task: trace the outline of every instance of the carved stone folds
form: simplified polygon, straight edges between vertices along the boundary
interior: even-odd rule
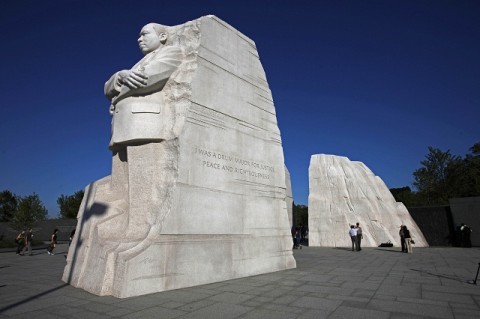
[[[351,240],[348,234],[350,226],[359,222],[363,232],[362,247],[376,247],[381,244],[389,241],[400,248],[399,227],[403,224],[407,226],[415,242],[415,247],[427,247],[428,244],[419,228],[404,205],[396,201],[383,181],[361,162],[351,161],[346,157],[321,154],[311,156],[309,172],[309,245],[327,247],[350,247]]]

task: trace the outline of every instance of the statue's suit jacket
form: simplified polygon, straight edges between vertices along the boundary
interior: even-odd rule
[[[181,49],[175,46],[165,46],[148,54],[133,67],[132,70],[139,70],[148,75],[147,86],[136,89],[130,89],[125,85],[120,85],[118,72],[111,77],[105,84],[105,95],[111,100],[113,113],[112,126],[112,135],[110,143],[111,148],[118,144],[122,144],[126,145],[143,143],[153,141],[160,141],[166,139],[168,134],[167,132],[173,119],[165,115],[171,113],[166,108],[164,87],[170,77],[177,69],[182,62],[183,56]]]

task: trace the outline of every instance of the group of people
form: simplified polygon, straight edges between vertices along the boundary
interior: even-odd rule
[[[352,225],[350,226],[349,235],[351,239],[352,245],[352,251],[361,251],[361,241],[363,238],[362,228],[361,228],[359,223],[357,221],[356,225]]]
[[[302,243],[305,241],[306,237],[308,231],[306,226],[304,225],[303,225],[299,227],[292,226],[291,232],[293,241],[293,249],[302,249]]]
[[[17,245],[16,255],[24,256],[25,252],[28,251],[28,255],[30,256],[34,255],[32,253],[33,228],[28,228],[28,229],[20,231],[20,232],[16,237],[15,242]]]
[[[26,251],[28,251],[28,255],[31,256],[33,255],[32,250],[33,234],[33,230],[31,227],[25,230],[21,230],[16,237],[15,242],[17,245],[16,255],[24,256]],[[50,237],[50,242],[46,252],[50,255],[55,255],[55,253],[53,252],[57,245],[58,235],[59,230],[55,228],[53,232]],[[73,229],[70,235],[70,244],[72,241],[75,233],[75,229]]]

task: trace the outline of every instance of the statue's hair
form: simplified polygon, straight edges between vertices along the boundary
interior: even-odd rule
[[[149,23],[144,26],[145,27],[151,25],[154,29],[156,31],[157,35],[160,35],[160,33],[166,33],[168,37],[167,28],[167,26],[156,23]]]

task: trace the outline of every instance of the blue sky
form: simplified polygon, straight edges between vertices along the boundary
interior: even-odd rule
[[[308,167],[311,155],[322,153],[346,156],[353,160],[362,161],[391,188],[412,185],[412,172],[418,168],[431,146],[463,156],[473,144],[480,142],[480,1],[405,0],[397,1],[301,1],[249,1],[193,0],[171,1],[85,1],[16,1],[1,1],[0,18],[2,49],[0,53],[1,76],[0,157],[0,190],[7,189],[21,196],[38,193],[52,217],[58,214],[56,199],[62,194],[70,195],[111,172],[111,155],[107,147],[110,133],[109,103],[103,95],[103,85],[110,75],[135,63],[142,56],[136,42],[141,27],[151,21],[173,26],[210,14],[216,15],[255,41],[272,91],[283,142],[286,163],[290,171],[295,203],[308,204]]]

